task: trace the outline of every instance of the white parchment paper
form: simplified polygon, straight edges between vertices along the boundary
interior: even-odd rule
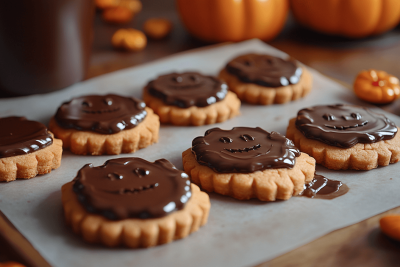
[[[210,193],[212,205],[208,223],[197,232],[182,240],[149,249],[105,248],[86,244],[65,225],[62,213],[60,186],[74,178],[77,171],[86,163],[92,163],[96,166],[103,164],[108,159],[132,155],[128,154],[116,156],[78,156],[64,150],[61,167],[50,174],[27,180],[20,180],[8,183],[0,183],[0,208],[52,265],[64,267],[96,266],[251,266],[280,255],[332,231],[355,223],[400,205],[400,163],[369,171],[331,171],[319,166],[316,170],[329,178],[342,181],[350,187],[350,193],[333,200],[324,200],[295,197],[287,201],[268,203],[255,200],[240,201]],[[73,97],[90,93],[117,93],[141,98],[141,89],[151,79],[168,72],[193,70],[216,75],[228,60],[239,54],[251,52],[266,53],[278,56],[287,55],[257,40],[245,42],[175,56],[148,64],[98,77],[75,85],[62,91],[49,94],[0,100],[0,116],[18,115],[47,123],[61,103]],[[201,127],[187,127],[161,126],[159,143],[139,151],[133,155],[152,161],[164,157],[182,169],[181,153],[191,146],[192,138],[203,134],[208,129],[215,126],[227,129],[237,126],[258,126],[270,131],[286,132],[288,120],[296,115],[299,109],[316,104],[351,103],[362,104],[346,89],[311,69],[314,79],[313,91],[303,99],[283,105],[259,106],[242,104],[241,116],[220,124]],[[379,109],[398,125],[400,125],[400,118]]]

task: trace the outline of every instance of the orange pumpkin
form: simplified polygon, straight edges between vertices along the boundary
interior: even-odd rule
[[[183,22],[190,33],[196,37],[205,41],[211,42],[240,41],[253,38],[257,38],[268,41],[272,39],[279,34],[285,23],[289,6],[288,0],[193,0],[176,0],[178,11]]]
[[[353,38],[361,38],[366,36],[379,34],[394,28],[400,21],[400,0],[290,0],[293,14],[299,23],[314,30],[327,34],[343,36]]]
[[[360,72],[356,78],[354,84],[354,91],[357,96],[361,99],[371,103],[380,104],[384,104],[389,103],[395,100],[400,97],[400,88],[399,79],[383,71],[373,70],[369,70]]]

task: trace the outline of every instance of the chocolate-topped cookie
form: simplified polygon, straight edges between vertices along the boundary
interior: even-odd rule
[[[280,104],[295,100],[308,94],[311,89],[312,83],[312,78],[309,72],[303,67],[299,66],[297,62],[292,60],[287,60],[269,55],[255,54],[246,54],[237,57],[228,62],[224,69],[220,71],[219,77],[227,83],[230,90],[236,93],[241,100],[254,104],[259,104],[266,105],[276,103]]]
[[[139,149],[146,147],[158,141],[159,119],[150,108],[147,108],[144,102],[135,98],[129,97],[125,97],[113,94],[106,95],[89,95],[78,97],[64,103],[58,108],[57,112],[50,122],[49,127],[56,137],[62,139],[65,148],[69,148],[73,153],[84,155],[88,154],[93,155],[132,153]]]
[[[140,158],[120,158],[109,160],[103,165],[95,168],[92,164],[85,165],[79,172],[75,179],[73,188],[79,199],[88,212],[98,213],[109,219],[114,220],[130,218],[153,218],[166,216],[172,212],[183,209],[185,204],[191,198],[190,182],[187,174],[177,169],[168,161],[163,158],[152,163]]]
[[[203,107],[216,103],[224,99],[228,91],[227,85],[218,78],[211,76],[207,76],[194,72],[187,72],[185,73],[173,73],[160,76],[147,84],[146,89],[149,94],[155,97],[162,99],[165,104],[170,105],[174,105],[183,108],[187,108],[192,106]]]
[[[207,124],[211,124],[224,121],[239,114],[240,101],[235,94],[229,92],[226,83],[216,77],[203,75],[195,72],[186,72],[184,73],[173,73],[160,76],[154,80],[150,81],[143,90],[143,98],[147,105],[153,109],[160,117],[161,123],[169,123],[182,126],[191,125],[197,126]]]
[[[397,133],[398,129],[395,124],[383,115],[375,113],[368,109],[360,106],[338,104],[336,105],[316,106],[299,110],[297,117],[290,120],[286,135],[288,136],[301,151],[306,153],[315,158],[317,163],[322,165],[330,169],[339,170],[343,169],[368,170],[381,166],[385,166],[390,163],[394,163],[400,160],[400,137]]]
[[[252,83],[268,87],[277,87],[286,86],[290,84],[295,84],[299,82],[302,74],[302,68],[298,66],[296,62],[292,60],[284,60],[284,59],[268,55],[248,54],[237,57],[232,60],[226,65],[226,69],[230,74],[234,75],[243,82],[248,83]]]
[[[347,148],[352,147],[358,143],[369,144],[378,142],[382,140],[388,140],[394,138],[398,130],[394,123],[383,115],[375,113],[364,107],[340,104],[334,105],[316,106],[299,110],[295,125],[307,138],[317,140],[328,144],[334,146]]]
[[[27,120],[25,117],[6,117],[4,118],[0,118],[0,158],[4,158],[31,153],[49,146],[53,143],[53,139],[51,135],[47,130],[47,127],[43,124],[39,122]]]
[[[146,106],[144,102],[132,97],[125,97],[113,94],[109,94],[107,95],[88,95],[75,98],[62,104],[58,109],[54,118],[59,125],[64,128],[70,129],[70,128],[79,130],[96,132],[104,134],[112,134],[117,133],[123,130],[134,128],[146,117],[147,113],[145,109]]]
[[[2,164],[0,166],[0,181],[11,181],[19,178],[28,179],[34,177],[38,174],[43,174],[48,173],[60,166],[62,150],[62,141],[53,138],[52,134],[48,131],[46,126],[39,122],[27,120],[25,117],[5,117],[0,119],[0,159]]]
[[[120,158],[109,160],[102,166],[94,167],[90,164],[85,165],[78,173],[74,180],[62,186],[62,200],[66,222],[71,225],[72,229],[89,243],[101,243],[110,247],[122,245],[134,248],[139,247],[149,247],[166,243],[185,237],[191,233],[196,231],[207,222],[210,205],[209,197],[195,185],[191,184],[186,173],[176,169],[169,161],[162,159],[151,162],[138,158]]]
[[[293,143],[282,135],[276,132],[268,132],[260,128],[236,127],[231,130],[223,130],[219,128],[214,128],[207,131],[204,137],[202,136],[195,138],[192,143],[192,150],[198,163],[205,165],[217,172],[224,173],[249,173],[266,169],[289,168],[293,168],[295,164],[295,159],[300,156],[300,151],[294,147]]]
[[[287,199],[302,192],[305,183],[313,179],[315,168],[315,160],[295,148],[292,142],[277,132],[268,132],[260,128],[236,127],[231,130],[222,130],[218,128],[214,128],[207,131],[204,136],[197,137],[193,140],[191,148],[183,152],[183,164],[185,172],[189,174],[192,182],[198,185],[204,190],[230,196],[242,200],[254,198],[264,201],[273,201],[277,199]]]

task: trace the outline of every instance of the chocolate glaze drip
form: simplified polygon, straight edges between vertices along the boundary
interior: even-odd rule
[[[268,132],[260,128],[236,127],[231,130],[223,130],[219,128],[213,128],[206,131],[205,136],[201,136],[194,139],[192,143],[192,152],[195,156],[198,163],[207,166],[220,173],[249,173],[266,169],[277,168],[292,168],[295,164],[295,159],[300,156],[300,152],[289,139],[276,132]]]
[[[71,128],[84,131],[92,131],[104,134],[112,134],[117,133],[123,130],[134,128],[146,117],[147,113],[145,110],[145,103],[135,98],[121,96],[112,94],[106,95],[89,95],[76,98],[62,104],[56,112],[55,119],[60,126],[64,128]]]
[[[217,78],[210,76],[206,76],[193,72],[187,72],[185,73],[176,73],[160,76],[155,80],[149,82],[146,88],[147,92],[153,96],[162,99],[165,104],[177,106],[183,108],[187,108],[192,106],[203,107],[213,104],[224,99],[228,91],[227,85]]]
[[[268,87],[280,87],[298,83],[302,74],[302,70],[294,61],[286,60],[269,55],[247,54],[238,57],[229,62],[226,66],[226,70],[237,77],[243,82],[248,83],[252,83]]]
[[[46,126],[40,122],[30,121],[23,117],[7,117],[3,118],[0,118],[0,158],[3,158],[15,156],[28,154],[44,148],[52,144],[53,143],[53,139],[50,133],[48,133]]]
[[[49,264],[39,253],[32,245],[15,227],[0,210],[0,258],[5,256],[7,261],[16,261],[21,263],[29,267],[51,267]],[[0,263],[1,266],[1,260]]]
[[[303,196],[311,198],[332,199],[346,194],[349,190],[348,186],[339,181],[335,180],[331,180],[321,175],[315,174],[313,180],[307,184],[304,185],[304,191],[298,195]]]
[[[393,139],[397,132],[397,126],[383,115],[374,113],[365,107],[340,104],[336,105],[316,106],[300,110],[297,115],[296,124],[297,129],[303,133],[303,135],[310,139],[314,139],[336,147],[348,148],[352,147],[358,143],[374,143],[383,140]]]
[[[164,159],[157,160],[153,163],[142,159],[133,158],[119,158],[106,161],[104,165],[94,168],[92,164],[85,165],[78,173],[73,188],[78,197],[78,199],[89,212],[98,213],[111,220],[131,218],[152,218],[165,216],[174,211],[183,209],[185,205],[191,196],[190,182],[187,174],[182,171],[178,170],[168,161]]]

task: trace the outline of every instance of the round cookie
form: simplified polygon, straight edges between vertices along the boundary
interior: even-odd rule
[[[153,109],[155,113],[159,115],[161,123],[171,124],[181,126],[199,126],[207,124],[212,124],[225,121],[239,114],[240,102],[236,95],[228,91],[227,85],[217,78],[210,76],[206,76],[193,72],[187,72],[185,73],[173,73],[160,76],[156,79],[149,82],[143,90],[143,99],[148,106]]]
[[[52,133],[48,132],[46,126],[41,123],[34,121],[30,121],[23,117],[6,117],[0,119],[0,181],[10,182],[18,178],[25,179],[29,179],[42,174],[50,173],[52,169],[58,168],[61,164],[62,150],[62,141],[53,137]]]
[[[253,104],[267,105],[274,104],[281,104],[298,99],[305,96],[311,91],[312,85],[312,77],[308,70],[304,67],[299,67],[297,63],[290,60],[286,60],[268,55],[250,54],[246,54],[235,58],[228,63],[225,68],[220,71],[219,77],[227,83],[230,90],[236,93],[240,100]]]
[[[121,96],[112,94],[106,95],[89,95],[75,98],[68,102],[63,103],[58,109],[56,115],[50,120],[49,127],[55,136],[63,140],[64,148],[69,148],[73,153],[83,155],[98,155],[109,154],[132,153],[139,149],[144,148],[158,141],[159,125],[159,118],[151,109],[146,107],[145,103],[135,98]]]
[[[198,185],[204,190],[230,196],[240,200],[246,200],[252,198],[257,198],[263,201],[274,201],[278,199],[287,200],[292,196],[301,193],[305,184],[313,179],[315,170],[315,160],[304,153],[300,153],[294,146],[292,142],[278,133],[265,131],[260,128],[236,127],[231,130],[222,130],[218,128],[214,128],[207,131],[204,136],[197,137],[193,140],[191,148],[182,153],[184,171],[189,174],[192,182]]]
[[[394,163],[400,160],[400,138],[397,133],[398,129],[392,122],[383,115],[375,113],[364,107],[348,105],[338,104],[337,105],[317,106],[303,109],[299,111],[297,117],[290,120],[286,135],[301,151],[306,153],[315,158],[317,163],[334,170],[344,170],[348,169],[363,170],[369,170],[381,166],[385,166],[390,163]]]
[[[157,160],[153,163],[139,158],[120,158],[109,160],[102,166],[94,167],[90,164],[84,166],[73,181],[62,186],[62,200],[66,223],[71,226],[74,232],[82,236],[84,240],[90,243],[99,243],[112,247],[121,245],[133,248],[142,247],[148,247],[168,243],[176,239],[181,239],[194,232],[207,222],[210,206],[209,196],[200,190],[196,185],[191,184],[186,173],[176,169],[170,162],[164,159]]]

